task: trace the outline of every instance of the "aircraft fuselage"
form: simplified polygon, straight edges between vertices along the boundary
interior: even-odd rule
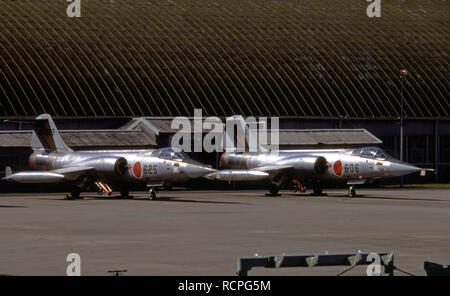
[[[221,167],[228,169],[253,169],[264,166],[276,165],[280,166],[284,165],[293,167],[290,171],[291,176],[299,179],[312,178],[339,181],[343,181],[361,179],[371,180],[381,178],[386,178],[400,176],[419,171],[418,167],[402,162],[391,157],[385,159],[363,156],[354,154],[355,149],[339,149],[337,150],[306,150],[278,151],[278,153],[270,152],[244,153],[224,153],[221,158]]]

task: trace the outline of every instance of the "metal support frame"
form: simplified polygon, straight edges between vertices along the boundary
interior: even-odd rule
[[[355,254],[323,254],[301,255],[283,255],[267,256],[245,257],[239,258],[237,262],[237,270],[236,274],[239,276],[247,276],[250,270],[255,267],[273,268],[292,267],[308,267],[331,266],[345,266],[368,265],[372,263],[371,261],[367,261],[367,256],[372,253],[364,253],[358,252]],[[394,274],[394,253],[373,253],[379,255],[381,260],[380,263],[384,268],[384,275],[393,276]]]
[[[400,122],[400,160],[404,162],[404,156],[403,158],[404,152],[404,85],[405,75],[407,75],[407,71],[403,69],[401,71],[400,69],[401,77],[401,101]],[[403,176],[401,176],[400,179],[400,186],[403,187]]]
[[[129,270],[109,270],[108,273],[112,276],[122,276]]]
[[[439,181],[439,155],[440,151],[439,134],[439,122],[438,118],[435,122],[435,173],[436,183],[440,182]]]

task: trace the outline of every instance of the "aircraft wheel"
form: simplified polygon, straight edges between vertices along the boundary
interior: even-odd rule
[[[354,187],[352,186],[351,185],[348,191],[348,195],[351,199],[351,197],[355,197],[356,195],[356,191]]]
[[[71,192],[72,193],[66,195],[66,199],[71,200],[79,199],[83,199],[84,198],[80,197],[80,192],[78,191],[75,191]]]
[[[120,197],[126,199],[131,199],[131,195],[130,197],[129,192],[128,190],[124,190],[120,192]]]
[[[268,193],[266,193],[266,196],[278,196],[279,188],[278,186],[274,185],[273,184],[270,188]]]
[[[316,188],[318,189],[314,190],[312,195],[317,196],[319,196],[323,195],[323,191],[322,188]]]
[[[152,200],[156,200],[156,193],[154,189],[150,189],[149,192],[149,199]]]
[[[319,185],[321,184],[314,184],[313,189],[313,193],[310,195],[317,196],[322,196],[323,194],[323,188]]]

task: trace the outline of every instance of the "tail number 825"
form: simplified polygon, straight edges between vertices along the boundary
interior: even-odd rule
[[[157,165],[144,165],[144,175],[156,175],[157,173]]]

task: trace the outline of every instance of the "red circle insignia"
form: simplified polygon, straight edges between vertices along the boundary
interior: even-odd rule
[[[336,175],[341,176],[342,174],[343,169],[342,164],[343,163],[339,160],[335,162],[334,162],[333,166],[333,170]]]
[[[133,166],[133,174],[138,178],[140,178],[142,174],[142,168],[140,162],[136,162]]]

